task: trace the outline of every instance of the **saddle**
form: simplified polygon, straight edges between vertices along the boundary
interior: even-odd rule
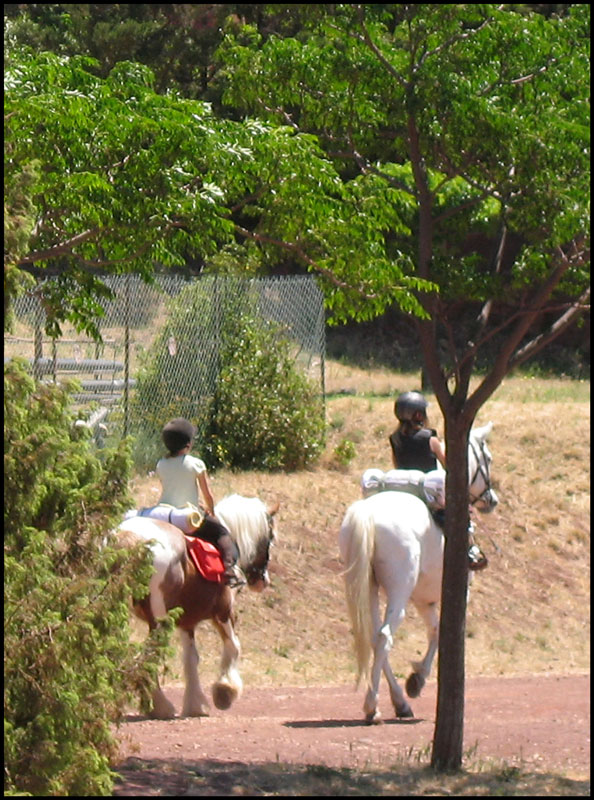
[[[188,555],[194,565],[202,577],[209,581],[217,583],[223,583],[225,568],[219,550],[211,543],[197,537],[184,534]]]

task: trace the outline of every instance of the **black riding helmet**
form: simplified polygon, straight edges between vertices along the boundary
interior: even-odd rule
[[[400,422],[411,422],[414,424],[421,424],[426,420],[428,403],[424,396],[420,392],[413,391],[400,394],[395,402],[394,411],[395,415]]]
[[[162,430],[162,437],[166,447],[170,453],[174,454],[185,447],[193,441],[196,431],[193,425],[186,418],[175,418],[166,424]]]

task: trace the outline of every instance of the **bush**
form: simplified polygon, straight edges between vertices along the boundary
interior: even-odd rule
[[[35,383],[23,363],[16,360],[5,366],[4,396],[5,430],[4,493],[5,504],[4,555],[5,616],[4,655],[5,794],[111,796],[114,777],[109,763],[118,755],[114,727],[127,705],[140,690],[147,704],[152,683],[168,649],[161,646],[168,635],[168,627],[143,645],[132,645],[129,640],[129,597],[145,594],[151,574],[151,558],[146,548],[123,550],[114,548],[105,536],[131,505],[127,485],[131,464],[126,443],[116,450],[104,450],[101,462],[93,453],[87,430],[74,427],[67,393],[54,385]]]
[[[189,418],[197,427],[199,452],[211,467],[281,469],[299,469],[317,458],[323,447],[325,425],[323,404],[315,385],[300,372],[291,353],[292,345],[280,325],[262,320],[247,282],[220,286],[214,302],[211,293],[198,283],[188,287],[171,303],[167,322],[147,354],[138,375],[132,406],[132,428],[135,436],[134,463],[138,469],[152,469],[163,450],[159,431],[170,418],[181,416]]]
[[[251,469],[255,468],[296,470],[305,467],[316,459],[323,449],[325,425],[322,401],[315,385],[297,371],[289,342],[279,337],[278,327],[272,324],[256,326],[248,315],[236,319],[226,336],[221,353],[222,366],[212,408],[211,418],[204,437],[202,452],[207,461],[214,466],[220,466]]]

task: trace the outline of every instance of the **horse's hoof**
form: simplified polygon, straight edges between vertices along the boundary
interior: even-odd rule
[[[407,704],[401,709],[396,711],[396,717],[399,719],[407,719],[414,718],[414,714],[411,707]]]
[[[409,676],[406,682],[405,687],[407,695],[412,698],[418,698],[425,683],[425,678],[420,673],[414,672],[409,675]]]
[[[176,718],[176,714],[174,710],[170,711],[157,711],[154,709],[149,712],[149,718],[156,720],[162,720],[162,721],[174,719]]]
[[[183,711],[183,717],[190,717],[194,718],[199,717],[209,717],[210,713],[209,709],[191,709]]]
[[[375,725],[383,724],[383,720],[380,712],[376,710],[365,715],[365,720],[368,725],[374,724]]]
[[[228,710],[236,699],[238,694],[236,690],[229,686],[224,684],[215,684],[212,689],[213,699],[216,708],[220,710]]]

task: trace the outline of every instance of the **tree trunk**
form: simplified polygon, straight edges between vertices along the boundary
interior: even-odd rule
[[[448,476],[446,484],[446,509],[444,562],[439,641],[437,710],[431,762],[432,767],[439,771],[459,770],[462,764],[465,676],[465,631],[468,578],[468,451],[468,431],[460,426],[446,429],[446,449],[448,465]]]

